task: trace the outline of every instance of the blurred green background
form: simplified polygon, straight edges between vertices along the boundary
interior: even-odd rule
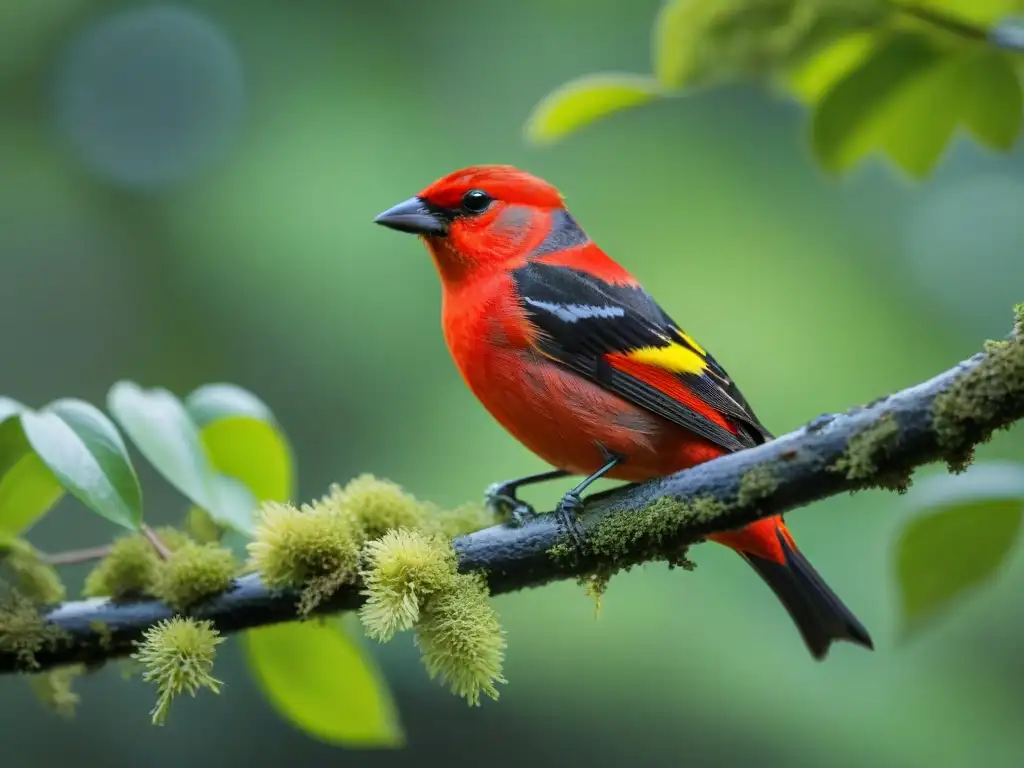
[[[478,498],[488,483],[544,467],[498,428],[465,388],[447,355],[439,325],[439,285],[422,246],[370,223],[375,214],[458,166],[513,162],[557,184],[587,232],[650,287],[665,307],[729,369],[768,426],[777,433],[929,377],[1008,329],[1011,304],[1024,298],[1024,152],[996,156],[957,141],[934,177],[916,186],[876,162],[839,181],[822,176],[806,151],[806,114],[755,88],[734,87],[669,101],[602,121],[552,148],[530,149],[521,138],[522,121],[539,98],[574,75],[607,69],[647,71],[650,27],[658,0],[463,2],[220,1],[163,5],[83,0],[5,3],[0,12],[0,392],[34,406],[68,394],[100,404],[110,383],[124,377],[184,393],[207,381],[233,381],[268,401],[295,444],[304,499],[360,472],[374,472],[444,505]],[[403,752],[352,752],[320,745],[277,718],[245,675],[235,641],[225,644],[216,668],[225,692],[177,702],[164,729],[149,726],[152,690],[108,667],[77,684],[84,701],[74,722],[44,712],[21,680],[0,680],[0,743],[5,767],[259,764],[348,765],[616,765],[1011,766],[1024,760],[1022,673],[1024,558],[914,642],[896,642],[891,554],[896,534],[912,512],[904,498],[874,491],[830,500],[790,515],[791,527],[811,559],[873,632],[876,653],[841,644],[824,664],[813,664],[785,613],[744,563],[722,547],[700,546],[693,574],[650,566],[613,579],[600,615],[574,582],[494,599],[510,642],[501,700],[473,710],[427,678],[408,634],[374,650],[394,691],[409,738]],[[67,500],[32,533],[45,551],[109,540],[111,527]],[[176,523],[185,503],[141,463],[149,519]],[[1020,431],[1002,435],[981,453],[987,458],[1023,456]],[[564,488],[555,485],[530,494],[538,505],[551,505]]]

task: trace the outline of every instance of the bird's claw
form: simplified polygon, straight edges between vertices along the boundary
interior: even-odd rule
[[[519,527],[535,517],[536,513],[531,505],[518,499],[515,486],[508,483],[496,482],[489,486],[485,491],[485,505],[497,516],[507,518],[507,523],[513,527]]]
[[[579,494],[571,491],[565,494],[557,506],[555,512],[557,521],[566,531],[569,536],[579,548],[584,545],[584,532],[577,515],[583,508],[583,503]]]

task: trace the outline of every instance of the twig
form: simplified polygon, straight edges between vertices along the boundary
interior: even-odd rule
[[[103,545],[87,548],[69,550],[55,553],[45,554],[42,557],[43,561],[51,565],[69,565],[85,563],[101,559],[109,554],[111,550],[111,545]]]
[[[520,528],[494,526],[453,540],[462,572],[485,571],[493,595],[604,571],[612,566],[665,558],[712,532],[736,528],[761,518],[789,511],[826,497],[907,479],[915,467],[941,459],[961,467],[973,447],[1024,416],[1024,341],[1011,335],[1011,339],[986,346],[986,350],[930,380],[840,415],[820,417],[804,427],[763,445],[726,456],[659,480],[589,496],[583,521],[592,541],[601,541],[604,522],[618,526],[648,519],[664,520],[651,509],[656,502],[676,502],[673,529],[655,524],[646,535],[640,525],[613,561],[600,547],[554,554],[553,549],[566,543],[552,515],[544,515]],[[128,654],[145,629],[175,613],[157,600],[118,605],[102,598],[64,603],[46,612],[44,617],[63,631],[63,640],[34,654],[41,670],[77,662],[96,664]],[[228,591],[193,608],[189,615],[210,620],[225,634],[297,619],[298,592],[269,590],[255,573],[239,578]],[[318,607],[317,614],[357,609],[364,601],[359,585],[347,585]],[[5,650],[0,651],[0,674],[20,670],[18,652]],[[752,477],[769,478],[770,482],[749,483]],[[713,501],[698,509],[694,500]]]
[[[1013,52],[1024,52],[1024,29],[1018,30],[1007,25],[999,25],[989,28],[971,23],[954,15],[947,14],[936,8],[890,0],[889,5],[897,14],[901,14],[962,38],[986,43],[1000,49]]]
[[[158,535],[148,524],[142,524],[141,529],[142,533],[151,543],[159,556],[163,560],[167,560],[171,556],[171,552]]]

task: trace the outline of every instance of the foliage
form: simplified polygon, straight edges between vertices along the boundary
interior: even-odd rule
[[[64,399],[56,401],[37,411],[5,398],[0,404],[0,444],[5,452],[0,466],[21,475],[7,480],[11,485],[0,513],[0,525],[7,534],[16,535],[37,520],[67,491],[92,510],[121,526],[138,530],[142,516],[142,493],[124,442],[110,420],[93,406],[80,400]],[[33,488],[31,496],[23,489],[18,494],[12,486],[19,481]],[[28,514],[14,506],[23,500],[28,503],[32,513]]]
[[[404,745],[405,740],[395,707],[385,682],[375,667],[365,663],[363,648],[334,621],[322,622],[288,623],[259,628],[246,633],[243,640],[247,658],[255,673],[255,680],[267,698],[288,720],[308,734],[323,742],[363,748],[380,747],[396,748]]]
[[[963,474],[931,477],[917,486],[909,498],[914,507],[924,511],[906,525],[897,541],[894,566],[899,589],[902,633],[911,635],[956,604],[968,593],[995,577],[1008,562],[1020,540],[1021,529],[1024,524],[1024,465],[992,462],[976,464]]]
[[[149,528],[144,521],[142,493],[128,449],[115,422],[89,403],[64,398],[37,411],[0,397],[0,563],[12,574],[0,634],[0,645],[18,653],[29,670],[38,651],[58,639],[38,608],[64,599],[64,586],[55,570],[22,537],[67,491],[94,512],[128,530],[101,552],[82,589],[86,596],[125,600],[155,598],[182,612],[226,591],[243,568],[234,553],[249,551],[245,567],[258,570],[268,585],[300,590],[299,615],[306,616],[344,584],[365,578],[377,619],[398,604],[409,616],[388,621],[385,631],[369,620],[370,634],[379,640],[416,625],[429,674],[447,680],[454,691],[476,705],[481,692],[496,697],[495,683],[501,681],[504,640],[482,580],[457,573],[450,538],[494,523],[493,516],[477,504],[446,511],[415,498],[393,483],[362,474],[307,505],[293,506],[295,476],[291,446],[269,408],[251,393],[234,385],[214,384],[198,388],[181,401],[166,389],[145,389],[132,382],[118,382],[107,395],[108,410],[139,451],[186,499],[185,531],[174,527]],[[405,740],[390,691],[363,645],[339,623],[309,621],[253,630],[242,636],[249,670],[270,704],[288,721],[329,744],[400,747]],[[159,691],[152,722],[163,724],[173,697],[205,687],[218,692],[220,684],[210,673],[220,636],[210,624],[178,616],[149,629],[135,656]],[[29,678],[39,698],[58,713],[71,714],[79,698],[70,685],[81,670],[75,667]]]
[[[908,2],[904,0],[666,0],[655,21],[652,37],[652,75],[604,73],[582,76],[561,86],[538,103],[526,123],[525,136],[538,145],[555,141],[601,118],[660,99],[680,97],[699,89],[748,80],[760,82],[805,104],[811,110],[810,145],[822,168],[831,173],[846,172],[871,154],[882,154],[913,178],[922,178],[934,169],[952,140],[961,129],[992,150],[1008,151],[1020,136],[1024,111],[1022,88],[1024,33],[1010,15],[1024,11],[1022,0]]]
[[[64,587],[55,573],[22,538],[66,493],[128,532],[117,539],[85,580],[84,595],[124,600],[154,596],[182,609],[227,589],[240,566],[229,548],[233,538],[244,545],[255,533],[255,514],[261,502],[285,504],[294,496],[295,472],[290,444],[269,408],[251,393],[239,387],[220,383],[200,387],[181,400],[165,389],[143,389],[130,381],[113,385],[106,400],[114,422],[94,406],[79,400],[63,399],[37,410],[0,396],[0,562],[12,575],[1,641],[19,650],[30,667],[34,653],[53,639],[34,605],[60,601]],[[283,717],[314,735],[337,743],[395,745],[404,740],[387,686],[364,648],[338,623],[323,628],[303,624],[277,632],[271,645],[267,629],[245,638],[248,667],[269,702]],[[143,455],[190,503],[186,518],[193,537],[171,527],[145,531],[142,493],[130,454],[115,421]],[[153,720],[162,723],[173,692],[208,683],[204,676],[171,679],[184,656],[158,656],[160,638],[190,638],[195,630],[175,623],[146,639],[139,656],[156,671],[149,674],[162,692]],[[70,712],[78,698],[69,687],[74,676],[67,670],[29,678],[38,695],[58,712]],[[316,675],[276,674],[282,655],[318,660],[324,665]],[[149,535],[154,534],[171,555],[165,560],[154,547]],[[343,677],[349,684],[325,686],[323,675]],[[196,520],[201,518],[204,541],[195,540]],[[347,564],[356,572],[355,549]]]

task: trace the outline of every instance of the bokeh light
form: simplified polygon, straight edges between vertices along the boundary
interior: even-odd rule
[[[75,38],[57,71],[56,110],[59,127],[81,161],[103,178],[128,187],[157,188],[190,178],[207,167],[225,150],[238,127],[244,105],[243,70],[235,49],[222,30],[196,11],[174,6],[157,5],[129,8],[88,23]]]

